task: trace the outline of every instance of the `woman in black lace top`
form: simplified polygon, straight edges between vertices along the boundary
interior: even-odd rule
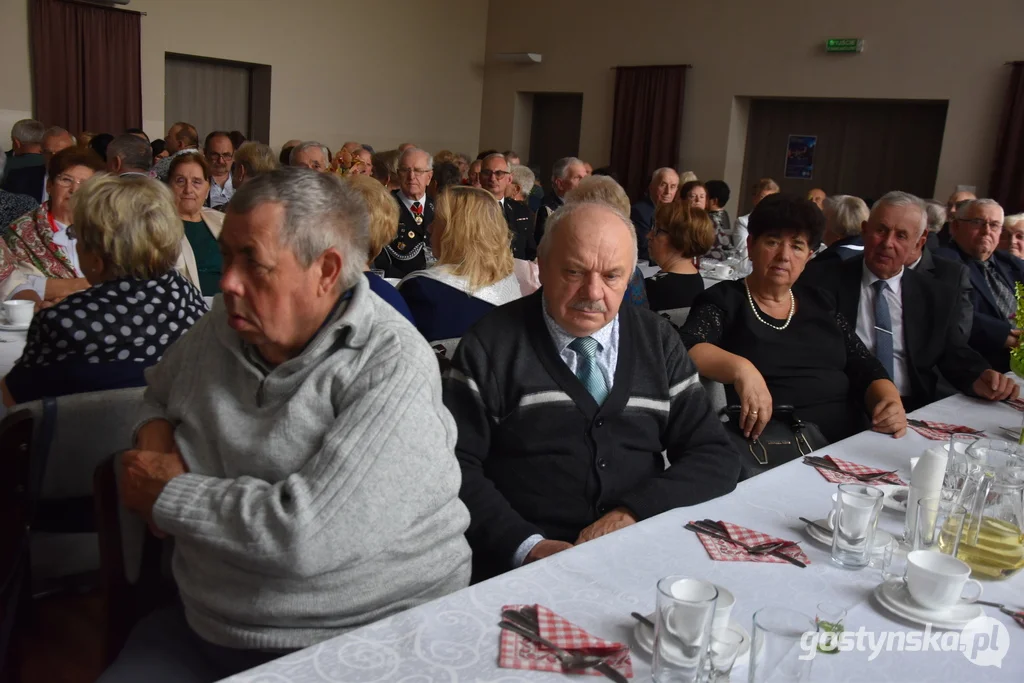
[[[867,414],[873,430],[900,437],[906,432],[906,416],[897,390],[879,361],[860,342],[851,323],[843,318],[825,292],[795,284],[822,237],[823,216],[810,201],[774,194],[761,201],[750,216],[748,249],[753,271],[744,281],[721,283],[705,291],[695,303],[680,334],[702,376],[725,383],[730,404],[740,404],[740,427],[749,438],[757,438],[771,417],[773,405],[792,405],[802,420],[815,423],[831,442],[861,431]]]

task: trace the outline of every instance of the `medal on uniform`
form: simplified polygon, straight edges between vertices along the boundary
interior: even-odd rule
[[[423,222],[423,217],[419,215],[415,215],[414,217],[414,221],[415,221],[417,225],[421,225]]]
[[[403,242],[398,242],[397,245],[398,250],[403,251],[406,249],[406,244]]]
[[[416,233],[415,232],[410,230],[407,234],[410,239],[414,239],[416,235]]]

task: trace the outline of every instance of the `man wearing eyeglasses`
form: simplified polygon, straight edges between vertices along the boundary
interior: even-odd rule
[[[433,176],[433,160],[431,155],[422,149],[410,146],[401,153],[397,165],[399,188],[393,192],[399,204],[399,227],[396,239],[384,248],[374,263],[374,269],[383,270],[387,278],[401,278],[414,271],[426,269],[426,256],[424,251],[429,228],[434,216],[434,203],[427,197],[426,190]]]
[[[973,289],[972,298],[974,313],[969,344],[987,359],[996,370],[1003,372],[1009,370],[1009,349],[1017,347],[1021,340],[1021,332],[1015,319],[1016,309],[1015,287],[1017,282],[1024,282],[1024,261],[1005,252],[997,251],[1005,213],[998,203],[990,199],[975,199],[959,209],[950,226],[952,240],[949,246],[938,250],[936,254],[961,262],[968,268]]]
[[[491,193],[501,205],[509,229],[513,234],[512,249],[514,257],[518,259],[533,260],[536,256],[536,244],[534,240],[534,221],[528,207],[524,204],[506,196],[507,189],[511,181],[511,169],[504,155],[500,154],[491,154],[483,159],[479,176],[482,188]]]
[[[227,204],[234,192],[231,169],[234,153],[234,146],[228,133],[223,131],[214,131],[207,136],[204,145],[204,155],[209,163],[211,171],[211,183],[210,190],[207,200],[208,207],[220,210]]]

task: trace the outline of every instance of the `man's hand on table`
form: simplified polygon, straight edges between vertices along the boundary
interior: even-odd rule
[[[562,541],[545,539],[536,544],[527,555],[524,561],[524,565],[547,557],[572,547],[572,544]]]
[[[122,455],[121,499],[126,507],[142,516],[148,523],[151,531],[160,538],[166,535],[157,528],[152,519],[153,506],[169,480],[189,471],[180,454],[176,452],[169,453],[144,450],[129,450]]]
[[[1018,384],[1012,379],[992,369],[986,369],[972,385],[973,392],[981,398],[993,401],[1011,400],[1017,398],[1020,392]]]
[[[576,545],[595,539],[612,532],[634,524],[638,521],[626,507],[619,507],[610,511],[589,526],[582,530],[576,542]]]

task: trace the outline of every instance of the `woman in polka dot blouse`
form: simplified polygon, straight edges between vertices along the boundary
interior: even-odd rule
[[[74,198],[73,224],[80,267],[91,286],[38,313],[32,321],[22,357],[0,385],[3,401],[8,406],[38,398],[145,385],[144,369],[160,360],[165,350],[208,310],[200,292],[175,269],[184,231],[169,190],[157,181],[140,176],[96,176],[85,183]]]

